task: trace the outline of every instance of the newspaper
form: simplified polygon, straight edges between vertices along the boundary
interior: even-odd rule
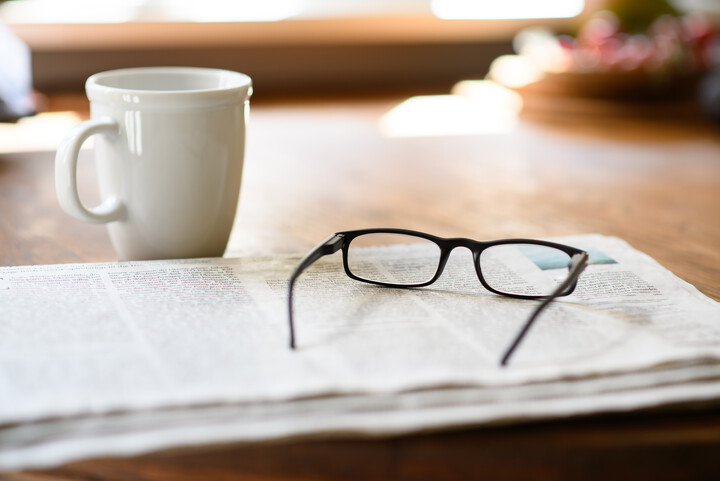
[[[534,301],[509,299],[486,292],[476,277],[469,252],[455,252],[441,280],[426,289],[389,289],[363,284],[346,277],[339,254],[323,258],[299,279],[295,295],[298,350],[288,349],[287,279],[300,256],[280,256],[14,267],[0,269],[0,469],[51,466],[92,456],[127,455],[181,447],[335,434],[388,435],[459,426],[538,419],[720,400],[720,305],[621,240],[596,234],[555,239],[590,251],[590,262],[575,293],[548,306],[507,367],[500,367],[499,358],[535,305]],[[380,268],[406,246],[367,248],[364,254]]]

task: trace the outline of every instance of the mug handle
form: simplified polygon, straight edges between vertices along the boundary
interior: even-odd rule
[[[97,134],[102,134],[114,136],[118,136],[119,126],[115,121],[107,116],[102,118],[84,121],[70,130],[61,142],[55,157],[55,181],[56,193],[60,204],[65,212],[79,220],[94,223],[105,223],[120,220],[125,216],[125,207],[121,200],[115,195],[111,196],[103,201],[99,206],[89,209],[84,206],[80,200],[77,185],[77,162],[80,149],[83,143],[91,136]]]

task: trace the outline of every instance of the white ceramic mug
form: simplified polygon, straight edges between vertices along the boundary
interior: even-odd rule
[[[244,74],[224,70],[186,67],[150,67],[108,71],[93,75],[86,81],[86,92],[90,102],[91,119],[78,125],[67,134],[56,154],[55,165],[56,192],[61,206],[68,214],[82,221],[107,224],[112,243],[121,260],[222,256],[232,227],[238,200],[244,156],[245,128],[252,88],[250,78]],[[79,197],[76,180],[77,160],[80,148],[86,139],[93,135],[96,167],[102,203],[94,208],[85,208]]]

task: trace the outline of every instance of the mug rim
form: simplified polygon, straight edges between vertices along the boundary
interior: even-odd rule
[[[223,69],[199,67],[168,66],[115,69],[96,73],[92,75],[86,80],[85,87],[88,99],[92,102],[128,105],[133,105],[137,108],[149,107],[170,108],[175,107],[182,108],[215,106],[246,101],[252,94],[252,79],[247,75],[239,72]],[[149,89],[127,88],[103,84],[104,80],[123,77],[156,75],[158,74],[181,74],[188,75],[223,76],[231,81],[226,85],[205,88],[189,89]]]

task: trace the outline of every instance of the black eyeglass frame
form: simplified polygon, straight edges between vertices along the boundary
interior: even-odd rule
[[[296,349],[295,330],[293,311],[293,290],[295,282],[302,272],[319,259],[342,250],[343,265],[346,275],[354,280],[384,287],[401,288],[418,288],[430,285],[439,279],[453,250],[459,247],[468,248],[472,253],[476,273],[481,283],[488,291],[511,298],[545,300],[535,310],[501,360],[501,365],[506,365],[510,357],[541,311],[555,298],[569,295],[575,290],[578,277],[587,265],[588,253],[575,247],[543,240],[518,238],[487,241],[478,241],[466,238],[444,238],[417,231],[393,228],[371,228],[336,232],[314,248],[301,260],[291,275],[288,284],[288,315],[290,335],[290,349]],[[348,253],[351,242],[356,238],[367,234],[390,234],[421,238],[434,243],[440,248],[440,256],[435,274],[428,280],[422,283],[408,284],[391,283],[366,279],[353,274],[348,265]],[[483,277],[480,262],[480,257],[483,251],[491,247],[512,244],[528,244],[554,248],[566,253],[571,259],[567,278],[550,295],[528,295],[504,292],[491,287]]]

